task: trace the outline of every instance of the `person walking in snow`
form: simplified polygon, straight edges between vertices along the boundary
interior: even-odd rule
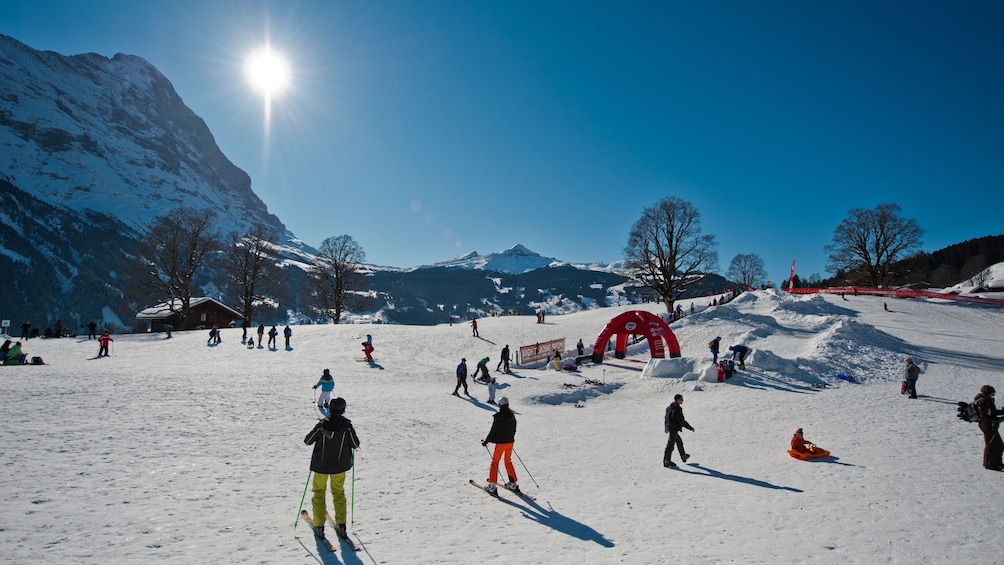
[[[98,357],[105,357],[109,356],[109,346],[110,342],[114,341],[110,336],[108,332],[104,331],[98,339],[99,343],[99,350]]]
[[[466,358],[462,358],[460,363],[456,369],[456,375],[457,381],[453,395],[460,397],[459,396],[458,392],[461,386],[463,387],[465,395],[469,396],[467,384],[467,379],[468,371],[466,363]]]
[[[268,333],[269,338],[268,341],[268,347],[273,350],[276,346],[276,339],[278,334],[278,330],[274,324],[270,329]]]
[[[578,356],[582,356],[584,353],[584,344],[581,338],[577,341],[576,347]]]
[[[257,343],[259,348],[262,348],[264,343],[264,336],[265,328],[263,323],[260,323],[257,329],[258,339]]]
[[[485,490],[490,494],[497,497],[497,485],[500,461],[504,460],[507,474],[509,479],[504,487],[520,493],[516,472],[511,460],[517,423],[514,413],[510,409],[508,397],[502,396],[498,402],[499,410],[493,416],[493,422],[489,435],[481,442],[486,448],[488,443],[494,443],[495,447],[492,456],[488,480]]]
[[[246,342],[247,338],[247,334],[251,324],[249,318],[245,317],[242,321],[241,327],[242,329],[242,343]]]
[[[917,399],[916,383],[919,377],[920,369],[913,361],[912,357],[907,357],[904,371],[905,393],[909,395],[909,398]]]
[[[713,356],[713,364],[717,364],[717,359],[719,351],[721,337],[719,336],[709,342],[708,346]]]
[[[291,350],[290,343],[290,338],[292,334],[292,331],[288,324],[284,327],[283,333],[285,341],[285,350]]]
[[[983,467],[990,470],[1004,470],[1004,463],[1001,462],[1004,455],[1004,442],[999,433],[999,426],[1004,416],[1004,412],[996,408],[994,398],[996,389],[989,385],[984,385],[980,390],[979,394],[974,398],[974,402],[979,412],[979,428],[984,433],[985,445],[983,456]]]
[[[744,371],[745,367],[745,359],[750,349],[747,346],[739,344],[739,345],[730,346],[729,349],[732,353],[732,361],[738,361],[738,368]]]
[[[87,324],[88,334],[88,340],[97,339],[96,331],[97,325],[96,320],[92,320]]]
[[[209,338],[207,341],[207,345],[213,344],[215,342],[218,331],[219,331],[218,326],[214,325],[211,329],[209,334]]]
[[[479,337],[477,319],[472,319],[471,324],[472,329],[473,333],[473,337]]]
[[[684,447],[680,433],[685,428],[695,432],[695,430],[686,420],[683,413],[682,406],[684,399],[681,394],[675,394],[673,402],[666,409],[664,421],[664,432],[670,435],[664,451],[663,465],[670,468],[678,466],[672,462],[671,457],[674,447],[680,452],[681,459],[684,463],[689,459],[690,455],[686,453]]]
[[[337,534],[340,538],[347,539],[348,535],[346,530],[347,514],[344,484],[346,472],[352,468],[354,461],[354,450],[360,448],[360,441],[350,420],[344,417],[346,401],[340,397],[329,401],[329,416],[317,423],[304,439],[305,445],[314,445],[309,469],[313,473],[311,506],[317,535],[324,539],[324,526],[326,519],[326,491],[330,485]]]
[[[501,368],[506,374],[510,372],[509,366],[510,356],[510,351],[508,343],[502,350],[501,354],[501,358],[499,363],[496,369],[497,373]]]
[[[334,386],[334,381],[329,369],[325,368],[323,371],[322,375],[317,383],[313,387],[314,390],[320,388],[321,392],[317,400],[317,405],[319,409],[328,410],[329,402]]]
[[[31,326],[30,321],[26,320],[21,326],[21,340],[25,340],[29,339],[31,330]]]

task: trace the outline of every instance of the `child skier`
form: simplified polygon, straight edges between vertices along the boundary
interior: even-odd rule
[[[317,383],[312,388],[316,390],[319,386],[321,388],[321,392],[317,400],[317,405],[320,410],[328,410],[329,401],[334,387],[334,381],[329,369],[324,369],[322,375]]]
[[[497,389],[499,388],[496,380],[493,376],[487,384],[489,395],[487,402],[492,405],[497,405],[495,399],[495,394]]]
[[[374,360],[372,356],[374,349],[373,345],[369,341],[365,341],[361,343],[365,354],[366,360],[369,362],[373,362]]]
[[[99,350],[98,357],[105,357],[109,356],[109,346],[110,342],[115,341],[110,336],[108,332],[104,331],[98,339],[99,343]]]

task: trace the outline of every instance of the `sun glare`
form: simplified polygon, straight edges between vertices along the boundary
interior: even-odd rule
[[[251,84],[262,92],[269,98],[281,90],[289,81],[289,69],[283,58],[266,49],[255,54],[248,59],[246,66],[247,77]]]

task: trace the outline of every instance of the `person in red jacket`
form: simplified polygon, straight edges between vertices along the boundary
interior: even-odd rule
[[[373,345],[369,341],[365,341],[361,343],[365,354],[367,361],[372,362],[374,360],[372,356],[374,349]]]
[[[817,453],[821,451],[815,444],[809,441],[804,438],[802,428],[798,428],[795,432],[791,440],[791,449],[803,453]]]
[[[99,343],[99,350],[98,357],[105,357],[109,356],[109,346],[110,342],[114,341],[110,336],[108,332],[104,331],[98,339]]]

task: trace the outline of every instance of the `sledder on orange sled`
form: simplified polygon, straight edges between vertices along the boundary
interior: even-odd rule
[[[803,437],[803,431],[800,427],[794,434],[791,440],[791,449],[788,450],[789,455],[794,458],[804,460],[811,460],[825,458],[830,456],[830,452],[810,442]]]

